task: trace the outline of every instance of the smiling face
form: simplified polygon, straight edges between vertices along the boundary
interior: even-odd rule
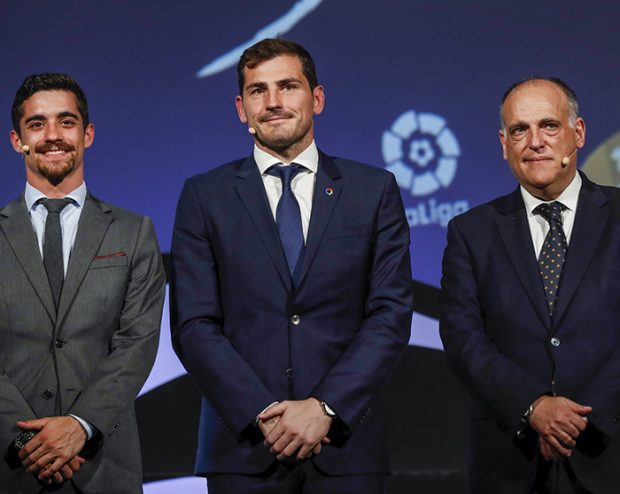
[[[72,92],[63,90],[39,91],[23,102],[23,115],[19,122],[19,135],[15,130],[11,131],[11,142],[16,151],[24,154],[27,180],[34,187],[48,195],[55,190],[67,193],[79,186],[83,180],[83,161],[84,149],[92,144],[94,137],[94,128],[91,123],[84,128],[82,117],[78,110],[76,97]],[[30,147],[29,153],[24,153],[22,148],[25,144]]]
[[[575,118],[572,123],[568,98],[562,89],[554,83],[544,80],[534,80],[522,84],[513,90],[505,100],[502,111],[504,129],[500,130],[500,138],[504,157],[508,162],[513,173],[522,186],[533,195],[544,200],[552,200],[558,197],[574,178],[576,171],[576,151],[585,145],[585,124],[582,118]],[[562,165],[562,159],[569,156],[569,165]]]
[[[313,116],[321,113],[324,105],[324,95],[322,86],[317,86],[312,90],[302,71],[302,66],[299,58],[293,55],[281,55],[261,63],[254,68],[244,67],[244,81],[243,94],[236,97],[236,104],[240,120],[255,129],[254,139],[258,147],[285,161],[289,161],[302,152],[313,141]]]

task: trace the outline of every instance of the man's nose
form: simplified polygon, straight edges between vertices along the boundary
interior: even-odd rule
[[[45,141],[55,141],[62,140],[62,137],[59,128],[56,124],[50,123],[45,127],[45,131],[44,138],[45,136]]]
[[[281,99],[279,91],[268,91],[266,94],[266,107],[270,110],[282,107]]]
[[[530,128],[530,134],[529,147],[533,149],[539,149],[544,146],[546,142],[545,140],[545,136],[541,129],[537,128]]]

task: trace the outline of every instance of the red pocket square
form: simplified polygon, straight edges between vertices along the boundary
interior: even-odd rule
[[[116,257],[121,257],[126,256],[126,252],[116,252],[108,254],[95,256],[93,260],[101,260]]]

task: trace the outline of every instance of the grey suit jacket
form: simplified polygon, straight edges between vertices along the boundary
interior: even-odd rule
[[[153,364],[157,347],[165,285],[165,276],[154,230],[149,219],[108,205],[88,195],[80,219],[57,314],[30,219],[23,197],[0,210],[0,447],[4,451],[19,432],[16,421],[71,413],[83,418],[96,428],[96,433],[85,449],[87,460],[72,481],[83,493],[127,493],[142,492],[141,459],[133,403]],[[34,478],[22,468],[11,469],[6,461],[0,461],[0,493],[39,493],[40,487]]]

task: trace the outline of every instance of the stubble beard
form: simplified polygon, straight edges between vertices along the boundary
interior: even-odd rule
[[[39,172],[48,182],[54,186],[56,186],[62,182],[75,168],[75,157],[74,153],[71,153],[66,160],[58,161],[54,163],[49,163],[43,158],[37,156],[37,168]]]
[[[275,151],[279,154],[285,156],[291,154],[295,155],[304,150],[299,147],[304,147],[303,144],[307,136],[310,131],[310,127],[305,129],[297,126],[290,130],[284,129],[275,129],[268,135],[257,135],[257,139],[260,144],[266,148]]]

